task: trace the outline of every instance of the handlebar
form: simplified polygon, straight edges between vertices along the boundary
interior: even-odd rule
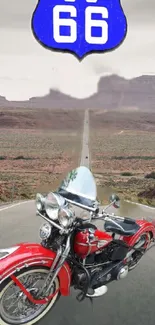
[[[116,219],[121,221],[127,224],[135,224],[135,220],[131,219],[127,217],[123,217],[112,214],[106,213],[103,211],[103,212],[98,214],[98,215],[93,217],[94,220],[102,220],[102,219],[106,221],[106,220],[109,221],[111,219]]]

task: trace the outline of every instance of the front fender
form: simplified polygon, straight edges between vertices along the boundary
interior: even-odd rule
[[[148,220],[136,220],[136,222],[140,227],[140,228],[136,234],[132,236],[123,236],[122,239],[124,241],[130,246],[134,246],[134,245],[141,235],[147,232],[153,233],[152,234],[153,238],[155,238],[155,224],[147,221]]]
[[[10,276],[24,268],[27,268],[31,266],[44,266],[50,268],[54,260],[56,253],[50,250],[43,247],[39,244],[22,243],[7,249],[0,249],[0,283],[1,283]],[[70,294],[71,276],[71,271],[69,266],[66,261],[61,268],[58,274],[59,279],[60,283],[60,291],[62,295],[66,296]]]

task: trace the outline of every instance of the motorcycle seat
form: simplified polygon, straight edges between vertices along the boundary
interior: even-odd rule
[[[140,228],[140,227],[136,222],[131,224],[126,223],[123,221],[118,220],[116,221],[118,225],[115,224],[111,221],[105,221],[104,227],[106,232],[110,232],[126,236],[131,236],[135,234]]]

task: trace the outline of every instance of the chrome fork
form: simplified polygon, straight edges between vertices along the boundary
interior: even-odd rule
[[[52,265],[50,269],[49,273],[43,286],[41,289],[40,293],[44,292],[43,291],[43,290],[48,282],[49,279],[50,281],[50,283],[47,289],[49,291],[51,288],[56,277],[65,261],[70,251],[70,239],[71,235],[69,235],[66,242],[66,246],[64,252],[62,251],[62,247],[59,248],[57,252],[56,256]],[[54,271],[55,266],[56,266],[56,269]],[[57,267],[56,265],[57,264]]]
[[[51,275],[52,274],[55,267],[62,254],[62,247],[60,247],[57,252],[56,256],[52,265],[47,276],[44,284],[40,290],[39,289],[39,294],[41,294],[45,288],[47,284],[50,279]]]

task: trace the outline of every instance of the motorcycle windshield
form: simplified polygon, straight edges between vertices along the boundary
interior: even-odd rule
[[[67,177],[63,180],[58,190],[58,193],[63,196],[67,200],[73,204],[81,206],[88,208],[93,208],[96,201],[97,192],[96,189],[96,183],[94,178],[91,172],[88,168],[84,166],[81,166],[76,169],[75,169],[68,173]]]

